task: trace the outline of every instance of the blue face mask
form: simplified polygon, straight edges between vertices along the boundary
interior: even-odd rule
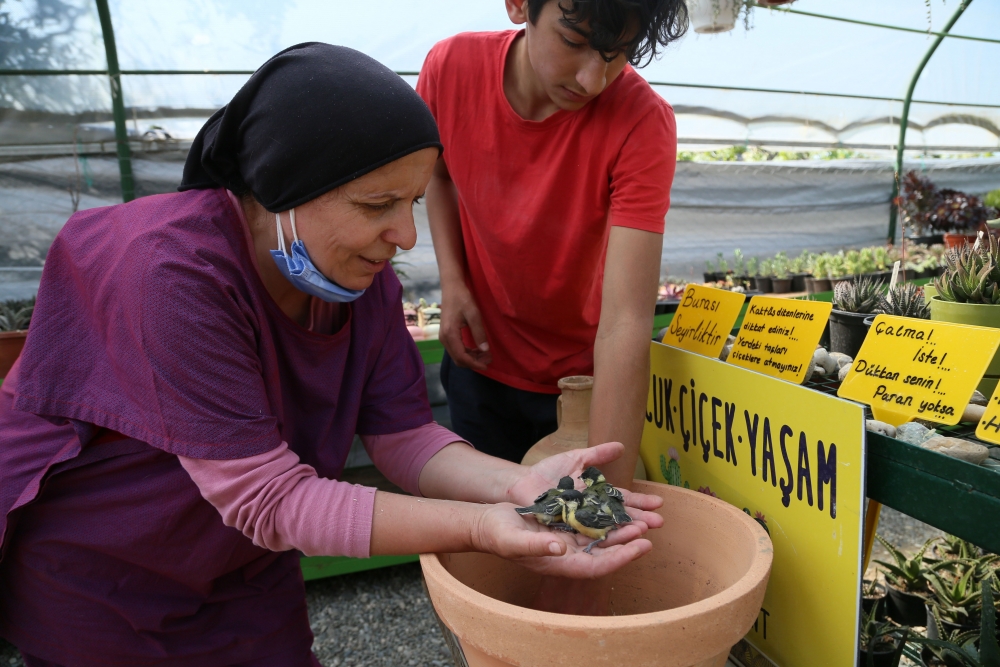
[[[287,253],[279,214],[275,214],[279,249],[270,252],[281,273],[299,290],[328,302],[352,302],[362,295],[365,290],[351,290],[340,286],[328,279],[318,270],[309,257],[302,241],[297,237],[294,208],[289,211],[294,241],[291,246],[291,254]]]

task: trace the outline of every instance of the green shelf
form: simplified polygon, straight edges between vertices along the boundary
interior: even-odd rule
[[[867,497],[930,525],[967,540],[991,552],[1000,553],[1000,501],[1000,473],[874,433],[867,433]]]
[[[400,556],[379,556],[368,558],[334,557],[319,556],[311,557],[302,556],[300,563],[304,580],[306,581],[353,573],[418,561],[419,555],[402,555]]]

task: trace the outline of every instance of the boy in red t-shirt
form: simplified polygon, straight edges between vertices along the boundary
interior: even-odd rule
[[[533,443],[556,429],[557,380],[564,376],[594,374],[589,444],[618,440],[626,445],[626,454],[604,471],[614,484],[628,487],[638,453],[647,395],[650,336],[660,268],[664,224],[676,160],[676,129],[672,109],[628,64],[640,66],[686,30],[687,14],[683,0],[505,0],[509,16],[523,31],[460,34],[436,44],[427,57],[416,86],[437,120],[445,149],[426,192],[428,215],[441,278],[442,304],[441,340],[447,352],[441,369],[455,431],[489,454],[518,462]]]

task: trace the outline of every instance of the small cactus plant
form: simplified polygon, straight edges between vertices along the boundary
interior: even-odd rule
[[[920,319],[930,319],[930,309],[925,300],[923,289],[911,283],[899,283],[894,287],[890,288],[888,292],[880,301],[877,312],[883,314]]]
[[[837,284],[834,291],[833,303],[835,308],[842,311],[854,313],[870,314],[875,313],[883,297],[884,287],[884,281],[874,279],[869,276],[859,276],[852,282],[842,282]]]

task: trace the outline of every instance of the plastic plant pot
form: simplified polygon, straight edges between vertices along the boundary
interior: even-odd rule
[[[803,292],[807,291],[806,286],[806,280],[812,277],[804,272],[799,274],[793,274],[791,277],[792,281],[791,290],[793,292]]]
[[[755,289],[764,294],[770,293],[773,291],[772,282],[772,278],[759,276],[755,278],[755,284],[754,282]]]
[[[925,598],[919,595],[911,593],[889,586],[888,591],[889,606],[887,610],[889,618],[902,625],[913,626],[920,626],[926,622]]]
[[[420,558],[429,596],[442,623],[454,634],[469,667],[492,667],[536,665],[576,667],[587,665],[628,665],[632,667],[724,667],[731,647],[743,637],[758,617],[771,567],[772,547],[769,536],[751,517],[724,501],[690,490],[653,482],[635,481],[632,490],[665,498],[660,512],[665,525],[646,534],[653,543],[653,550],[612,575],[611,616],[585,616],[537,611],[529,607],[539,589],[542,577],[515,563],[482,553],[424,554]]]
[[[832,290],[832,283],[830,279],[826,279],[813,278],[813,285],[814,293],[819,293],[828,292]]]
[[[994,328],[1000,328],[1000,305],[963,303],[945,301],[936,296],[930,300],[931,316],[932,320],[961,324]],[[991,396],[1000,378],[1000,351],[993,358],[977,388],[986,396]]]
[[[830,351],[843,353],[855,358],[868,333],[868,329],[865,325],[865,320],[870,314],[854,313],[833,309],[829,317],[830,339]]]
[[[933,235],[913,236],[906,237],[906,241],[913,244],[927,245],[927,246],[944,243],[944,234],[931,234]]]
[[[772,289],[773,293],[779,294],[784,293],[788,293],[792,291],[792,279],[790,278],[781,279],[777,278],[772,278],[771,281]]]

